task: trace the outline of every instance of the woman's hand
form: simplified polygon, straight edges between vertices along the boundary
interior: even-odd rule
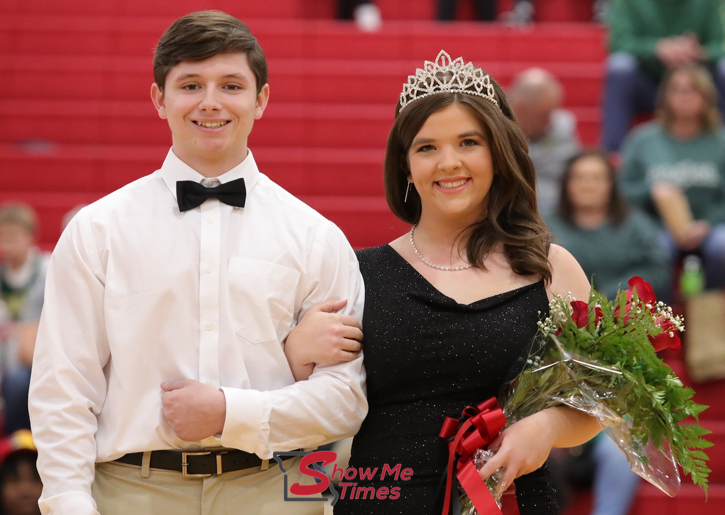
[[[514,479],[537,470],[544,464],[553,447],[574,447],[582,444],[594,437],[602,430],[596,419],[580,411],[564,406],[559,406],[543,410],[523,419],[507,428],[487,448],[497,453],[479,472],[482,478],[486,479],[501,467],[505,468],[502,480],[497,489],[500,494],[513,483]]]
[[[489,445],[488,449],[496,452],[495,456],[479,471],[482,478],[486,479],[503,466],[504,472],[502,479],[497,488],[499,494],[506,490],[516,478],[534,471],[541,467],[547,459],[556,441],[555,429],[556,425],[552,426],[548,410],[544,410],[519,421],[507,428]]]
[[[361,352],[363,334],[358,320],[353,316],[334,313],[346,307],[347,300],[337,300],[324,302],[311,307],[293,330],[288,336],[285,343],[285,354],[291,367],[296,380],[303,380],[308,378],[316,364],[326,365],[341,362],[348,362],[357,358]]]

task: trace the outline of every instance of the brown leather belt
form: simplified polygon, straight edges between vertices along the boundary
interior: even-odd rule
[[[164,450],[151,452],[150,463],[150,468],[160,469],[181,472],[183,477],[200,478],[251,468],[261,467],[263,460],[256,455],[242,451],[226,449],[217,451],[215,450],[191,452]],[[114,461],[138,466],[142,466],[144,452],[138,452],[125,455]]]

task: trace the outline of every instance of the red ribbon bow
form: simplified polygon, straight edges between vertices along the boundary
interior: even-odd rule
[[[453,473],[455,458],[459,455],[456,476],[479,514],[483,515],[494,514],[500,515],[501,512],[483,480],[480,476],[473,462],[473,455],[478,449],[485,448],[499,433],[506,423],[505,415],[499,407],[495,396],[474,407],[468,405],[463,411],[461,420],[446,417],[439,436],[449,440],[449,455],[446,485],[445,502],[443,509],[443,515],[448,515],[451,501]]]

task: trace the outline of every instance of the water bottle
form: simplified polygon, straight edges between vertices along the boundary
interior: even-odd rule
[[[695,296],[703,292],[704,289],[705,279],[701,261],[699,257],[695,255],[687,255],[683,261],[683,271],[680,280],[680,289],[683,295],[690,297]]]

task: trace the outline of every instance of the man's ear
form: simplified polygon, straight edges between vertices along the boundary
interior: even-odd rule
[[[255,120],[261,119],[264,111],[268,103],[270,93],[269,84],[265,84],[257,96],[256,102],[255,115]]]
[[[157,110],[158,114],[161,119],[167,119],[165,103],[164,94],[160,87],[156,83],[152,83],[150,94],[152,101],[154,105]]]

